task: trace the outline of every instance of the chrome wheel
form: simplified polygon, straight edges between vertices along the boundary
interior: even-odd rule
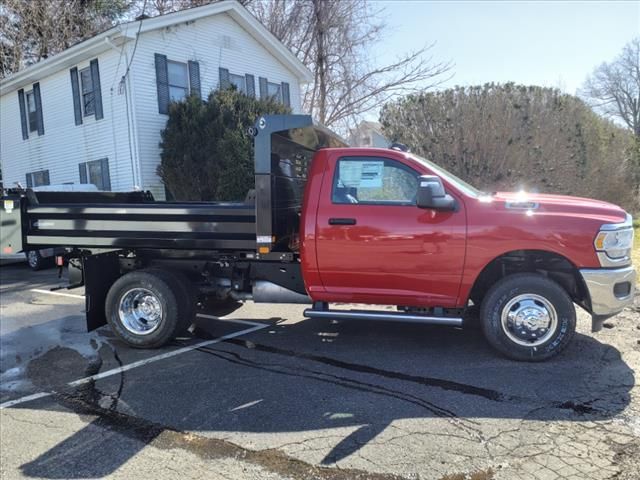
[[[28,263],[31,268],[36,269],[39,265],[40,260],[38,251],[29,251],[27,254],[27,259]]]
[[[558,317],[554,306],[544,297],[534,294],[523,294],[515,297],[508,302],[502,311],[501,318],[502,329],[510,340],[519,345],[530,347],[540,346],[550,339],[555,332],[558,324]]]
[[[118,314],[123,326],[129,331],[137,335],[146,335],[151,333],[159,327],[162,319],[162,304],[156,295],[150,290],[143,288],[134,288],[123,294],[120,301]]]

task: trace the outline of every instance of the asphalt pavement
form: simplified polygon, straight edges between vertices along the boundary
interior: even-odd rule
[[[121,343],[106,326],[88,334],[84,324],[83,289],[47,291],[62,282],[53,270],[30,272],[24,264],[0,267],[0,478],[82,479],[86,478],[383,479],[533,479],[640,478],[640,399],[635,374],[640,366],[640,303],[608,321],[602,333],[590,334],[590,318],[581,312],[575,341],[563,354],[547,363],[515,363],[496,354],[477,331],[379,322],[303,319],[303,306],[232,303],[202,310],[192,334],[158,350],[134,350]]]

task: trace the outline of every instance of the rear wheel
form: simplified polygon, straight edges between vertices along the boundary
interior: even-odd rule
[[[33,271],[37,271],[42,269],[47,268],[53,264],[52,259],[43,257],[38,250],[33,250],[25,253],[28,265]]]
[[[494,285],[487,293],[481,307],[480,318],[484,335],[492,346],[509,358],[526,361],[543,361],[556,355],[566,348],[575,333],[576,315],[572,300],[557,283],[539,274],[524,273],[507,276]]]
[[[188,327],[195,312],[187,287],[176,274],[157,269],[150,269],[127,273],[116,281],[109,290],[105,303],[105,311],[108,322],[115,334],[132,347],[143,348],[156,348],[165,344]]]

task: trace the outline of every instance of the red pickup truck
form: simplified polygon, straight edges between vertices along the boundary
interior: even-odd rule
[[[241,203],[158,203],[147,194],[80,193],[63,195],[19,192],[4,198],[3,225],[15,225],[13,236],[3,234],[2,247],[18,250],[65,245],[72,285],[86,285],[88,329],[108,323],[123,340],[135,347],[158,347],[191,324],[197,294],[263,302],[299,302],[313,304],[305,313],[307,317],[415,322],[461,327],[478,322],[491,346],[514,360],[546,360],[563,350],[571,341],[576,327],[575,303],[592,314],[594,330],[634,300],[635,271],[631,263],[633,233],[631,216],[616,205],[589,199],[543,194],[481,192],[428,160],[398,149],[346,148],[339,139],[304,116],[264,116],[251,132],[255,137],[256,192]],[[356,310],[330,308],[330,304],[396,305],[396,311],[387,308]]]

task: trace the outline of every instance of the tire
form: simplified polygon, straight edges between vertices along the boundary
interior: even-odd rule
[[[29,268],[34,271],[38,271],[48,267],[52,263],[51,259],[42,257],[42,256],[38,250],[33,250],[25,253],[26,258]]]
[[[525,273],[509,275],[498,282],[487,292],[481,307],[480,319],[484,335],[490,344],[505,356],[518,361],[544,361],[558,354],[566,348],[574,336],[576,324],[576,313],[572,300],[560,285],[540,274]]]
[[[177,274],[157,269],[147,269],[128,273],[118,279],[109,290],[105,302],[105,310],[107,321],[114,333],[132,348],[157,348],[163,346],[181,332],[194,309],[189,300],[188,287],[181,282]]]
[[[154,267],[143,270],[145,271],[165,278],[165,280],[171,284],[174,291],[179,293],[184,302],[182,313],[179,317],[174,336],[177,336],[186,333],[195,320],[197,308],[197,295],[189,278],[183,273],[178,271],[174,272],[170,272]]]

